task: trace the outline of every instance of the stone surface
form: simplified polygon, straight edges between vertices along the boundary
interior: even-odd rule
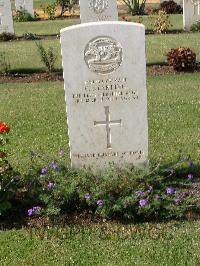
[[[15,0],[15,4],[16,10],[20,10],[20,7],[26,10],[27,10],[27,12],[31,14],[33,18],[34,16],[33,1],[34,0]]]
[[[189,30],[193,23],[200,20],[200,0],[183,0],[183,25],[185,30]]]
[[[80,13],[81,23],[93,22],[102,21],[117,21],[118,19],[117,5],[117,1],[115,0],[80,0]]]
[[[147,161],[148,153],[147,99],[146,84],[145,36],[145,29],[143,25],[134,23],[120,22],[100,22],[96,23],[88,23],[70,27],[61,30],[61,43],[64,74],[66,102],[67,106],[68,129],[71,157],[72,165],[76,167],[90,167],[94,169],[102,168],[110,162],[114,162],[118,164],[131,163],[138,165],[142,164]]]
[[[14,33],[13,20],[12,16],[11,5],[10,0],[0,0],[0,34],[4,32],[13,33]]]

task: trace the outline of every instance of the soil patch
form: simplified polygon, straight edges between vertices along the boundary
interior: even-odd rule
[[[60,72],[53,72],[52,74],[46,73],[39,73],[21,74],[14,74],[4,75],[0,75],[0,83],[30,83],[46,81],[63,81],[63,74],[60,70]]]
[[[0,75],[0,84],[5,83],[30,83],[48,81],[63,81],[63,75],[62,71],[57,71],[59,72],[53,72],[52,74],[46,73],[34,73],[18,74]],[[162,65],[155,65],[151,66],[147,66],[147,75],[150,76],[171,75],[175,74],[177,75],[181,73],[191,73],[200,72],[200,65],[197,67],[195,71],[182,72],[178,72],[171,67],[170,66]]]

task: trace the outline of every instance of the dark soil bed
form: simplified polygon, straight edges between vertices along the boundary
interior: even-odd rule
[[[46,73],[38,73],[20,74],[14,74],[4,75],[0,75],[0,83],[29,83],[47,81],[62,81],[63,79],[63,73],[61,72],[53,72],[52,74]]]
[[[47,81],[63,81],[63,76],[62,71],[58,71],[60,72],[53,72],[52,74],[46,73],[27,73],[25,74],[21,73],[5,75],[0,75],[0,83],[29,83]],[[171,74],[175,74],[184,73],[182,72],[178,72],[173,69],[174,68],[169,66],[163,65],[155,65],[151,66],[147,66],[147,75],[150,76],[166,75]],[[194,72],[200,72],[200,66],[198,66]]]
[[[100,217],[94,215],[93,213],[89,212],[84,212],[82,213],[64,214],[56,217],[54,218],[50,218],[46,216],[30,217],[23,215],[20,216],[13,213],[13,215],[9,215],[9,217],[5,217],[0,220],[0,230],[5,230],[27,228],[27,229],[36,228],[46,228],[58,226],[63,227],[74,225],[79,225],[88,226],[92,224],[101,224],[106,222],[113,223],[128,224],[133,223],[141,223],[142,221],[141,222],[133,221],[128,221],[117,219],[104,219]],[[190,221],[199,220],[200,218],[200,214],[192,211],[193,212],[188,212],[185,217],[180,220],[186,221]],[[151,219],[147,222],[166,222],[170,220],[159,220],[161,219],[155,220],[151,220]]]

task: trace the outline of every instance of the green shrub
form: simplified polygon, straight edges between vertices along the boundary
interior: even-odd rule
[[[13,169],[7,159],[7,152],[6,145],[8,142],[8,136],[7,136],[10,130],[9,126],[4,122],[0,122],[0,216],[5,212],[12,207],[11,205],[11,201],[15,194],[17,189],[17,184],[19,180],[19,174],[13,170]]]
[[[193,70],[196,66],[196,55],[190,48],[178,47],[180,48],[171,49],[171,51],[167,53],[167,61],[170,66],[173,66],[174,69],[180,71],[189,70]]]
[[[60,16],[63,16],[66,11],[67,11],[71,12],[76,4],[78,3],[78,0],[56,0],[56,4],[60,6],[61,7],[61,11]]]
[[[0,41],[8,41],[12,40],[16,38],[14,34],[6,32],[4,32],[0,34]]]
[[[46,50],[43,45],[39,42],[37,43],[36,44],[41,60],[41,61],[45,66],[48,70],[49,73],[52,73],[54,69],[54,65],[57,58],[56,55],[55,55],[52,47],[50,47]]]
[[[183,11],[182,7],[172,0],[168,1],[165,1],[160,4],[160,10],[165,11],[167,15],[168,14],[182,14],[183,12]]]
[[[46,160],[43,157],[34,155],[32,160],[33,164],[31,169],[25,179],[26,195],[29,199],[30,205],[30,216],[32,216],[33,206],[38,206],[43,214],[51,215],[57,215],[61,212],[80,212],[84,210],[89,210],[102,217],[128,219],[139,221],[145,221],[155,219],[180,218],[184,216],[188,210],[194,209],[198,209],[199,203],[193,197],[195,193],[191,190],[193,180],[198,177],[196,173],[197,169],[194,164],[187,161],[181,160],[174,164],[163,167],[159,166],[145,170],[137,169],[131,166],[121,169],[114,165],[110,165],[108,169],[95,175],[88,171],[72,169],[70,166],[64,166],[63,162],[60,163],[58,158],[54,159]],[[36,163],[39,157],[40,163]]]
[[[144,13],[145,10],[146,0],[138,1],[140,0],[122,0],[127,7],[128,7],[129,11],[131,14],[132,15],[144,15],[145,11]]]
[[[77,172],[67,166],[62,162],[58,163],[59,159],[52,159],[48,157],[40,156],[33,153],[32,156],[32,166],[30,170],[25,177],[24,181],[25,193],[24,197],[28,199],[27,201],[31,203],[30,207],[35,206],[33,205],[42,207],[42,211],[49,216],[58,215],[62,211],[71,212],[79,208],[79,199],[78,194],[76,190],[77,184]]]
[[[160,34],[162,33],[166,33],[172,25],[171,26],[169,15],[167,15],[165,11],[161,11],[159,10],[157,14],[152,16],[151,17],[152,23],[151,23],[153,27],[153,31]]]
[[[22,8],[19,9],[21,10],[17,10],[16,15],[14,17],[14,21],[18,22],[22,22],[33,21],[34,19],[31,14],[27,12],[28,11]]]
[[[195,22],[193,25],[192,25],[190,30],[193,32],[200,32],[200,21]]]
[[[28,33],[23,34],[23,38],[26,40],[39,40],[40,38],[40,37],[33,33],[28,32]]]
[[[0,53],[0,73],[4,75],[6,75],[10,72],[10,68],[11,68],[10,64],[7,58],[5,53],[3,52],[4,53]]]
[[[46,13],[47,14],[49,19],[52,20],[56,19],[55,18],[56,7],[56,3],[52,3],[54,4],[50,4],[43,8],[44,13]]]

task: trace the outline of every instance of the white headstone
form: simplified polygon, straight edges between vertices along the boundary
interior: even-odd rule
[[[25,10],[34,17],[33,1],[34,0],[15,0],[15,4],[16,10],[20,10],[21,8]]]
[[[11,5],[10,0],[0,0],[0,34],[4,32],[12,33],[14,34],[13,20],[12,15]]]
[[[80,0],[80,13],[81,23],[93,22],[102,21],[116,21],[118,20],[117,1],[118,0]]]
[[[185,30],[190,30],[190,28],[194,22],[200,21],[200,0],[183,0],[183,25]]]
[[[70,27],[61,30],[61,42],[67,110],[69,140],[72,165],[76,167],[89,167],[94,170],[103,167],[111,162],[119,164],[130,163],[137,165],[147,162],[148,152],[147,98],[146,85],[145,35],[145,29],[143,25],[134,23],[120,22],[98,22],[96,23],[88,23]]]

